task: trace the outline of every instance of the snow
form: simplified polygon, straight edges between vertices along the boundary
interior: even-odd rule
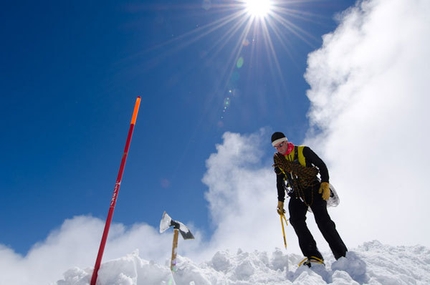
[[[97,285],[159,285],[258,285],[297,284],[301,285],[332,284],[340,285],[361,284],[369,284],[373,285],[382,284],[398,285],[403,284],[430,284],[430,250],[422,246],[397,246],[385,245],[375,239],[349,251],[346,257],[335,261],[330,253],[324,253],[326,265],[313,264],[311,268],[304,266],[298,267],[298,263],[302,260],[302,256],[294,254],[288,254],[288,250],[274,249],[272,253],[258,251],[250,252],[245,252],[239,249],[235,252],[227,251],[217,251],[211,259],[198,264],[185,256],[177,255],[177,268],[174,272],[170,271],[169,260],[162,264],[158,264],[139,256],[139,250],[120,258],[104,262],[99,271]],[[64,273],[64,279],[56,281],[56,285],[86,285],[90,283],[93,268],[82,269],[75,266]]]

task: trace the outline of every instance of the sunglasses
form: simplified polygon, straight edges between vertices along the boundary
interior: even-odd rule
[[[283,147],[283,145],[287,142],[285,141],[281,143],[278,145],[274,147],[277,149],[278,149],[282,147]]]

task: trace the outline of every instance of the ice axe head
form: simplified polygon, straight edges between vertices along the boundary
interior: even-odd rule
[[[178,229],[184,239],[194,239],[194,237],[188,228],[182,223],[178,221],[173,220],[165,211],[160,222],[160,233],[162,233],[168,229],[168,228],[173,227],[174,229]]]
[[[166,231],[171,225],[172,218],[171,220],[171,218],[165,211],[162,216],[162,218],[160,222],[160,233],[162,233]]]

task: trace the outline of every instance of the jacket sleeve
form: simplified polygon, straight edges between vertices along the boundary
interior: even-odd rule
[[[277,183],[276,183],[278,195],[278,201],[284,202],[285,198],[285,174],[277,167],[274,168],[276,175]]]
[[[310,167],[309,163],[317,167],[318,167],[321,177],[321,182],[329,182],[329,173],[326,165],[322,159],[310,148],[306,146],[303,149],[303,154],[306,160],[306,164]]]

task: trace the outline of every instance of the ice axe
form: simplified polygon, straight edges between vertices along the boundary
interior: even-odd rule
[[[176,268],[176,261],[178,242],[178,233],[182,233],[181,234],[184,240],[190,239],[194,239],[194,237],[188,228],[182,223],[178,221],[173,220],[165,211],[160,222],[160,233],[162,233],[168,229],[168,228],[172,227],[174,228],[174,232],[172,250],[171,265],[171,269],[173,272]]]

